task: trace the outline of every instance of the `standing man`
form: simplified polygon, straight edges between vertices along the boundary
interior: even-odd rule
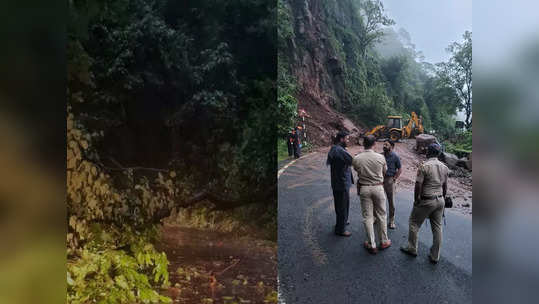
[[[290,130],[288,133],[287,138],[288,156],[291,157],[293,156],[294,152],[293,143],[294,139],[294,135],[293,130]]]
[[[373,149],[376,140],[374,136],[370,135],[365,137],[363,143],[365,151],[357,155],[353,160],[353,165],[358,174],[357,186],[361,204],[363,218],[367,239],[364,243],[364,247],[372,254],[376,254],[378,250],[375,242],[374,225],[375,219],[378,225],[380,242],[380,249],[385,249],[391,246],[391,241],[388,239],[386,221],[386,210],[385,206],[386,198],[384,191],[383,184],[384,176],[387,170],[387,166],[384,156],[379,153],[376,153]]]
[[[351,236],[350,232],[345,230],[348,221],[349,207],[349,190],[353,182],[353,178],[350,166],[352,165],[353,158],[346,150],[348,133],[344,131],[340,131],[336,136],[334,143],[328,154],[327,160],[326,164],[331,166],[331,185],[333,192],[336,216],[335,234],[347,237]]]
[[[415,186],[414,197],[414,205],[409,220],[409,234],[407,247],[401,247],[401,251],[413,256],[417,257],[417,235],[420,227],[426,218],[430,219],[431,226],[433,237],[433,243],[428,257],[431,262],[435,264],[439,261],[440,255],[440,249],[442,241],[442,218],[445,204],[444,200],[447,192],[447,180],[449,171],[448,167],[437,159],[441,149],[438,144],[434,143],[428,146],[427,151],[427,159],[418,169]]]
[[[387,166],[387,170],[384,176],[384,188],[386,196],[388,201],[389,209],[389,229],[396,229],[395,220],[395,206],[394,202],[395,182],[399,177],[401,173],[401,164],[400,159],[397,154],[393,151],[395,144],[393,141],[386,141],[383,146],[384,155],[386,162]]]
[[[299,126],[295,128],[294,137],[293,147],[294,149],[294,156],[296,159],[301,157],[301,131],[300,133],[301,127],[300,128]]]

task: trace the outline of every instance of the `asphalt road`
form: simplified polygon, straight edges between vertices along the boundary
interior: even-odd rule
[[[408,222],[413,200],[413,192],[400,190],[396,196],[396,230],[387,230],[393,243],[392,247],[371,256],[362,246],[365,236],[361,215],[361,209],[355,187],[351,189],[350,196],[351,200],[348,230],[352,232],[352,236],[347,238],[334,235],[335,214],[329,176],[329,168],[325,166],[326,154],[318,152],[303,157],[288,167],[279,177],[278,242],[279,295],[280,303],[423,303],[472,303],[472,217],[447,210],[440,263],[433,265],[428,261],[427,255],[432,242],[430,223],[426,221],[420,229],[418,257],[414,258],[400,252],[399,247],[407,242]]]

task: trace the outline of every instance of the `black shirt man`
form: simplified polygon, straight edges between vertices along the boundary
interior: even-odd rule
[[[349,207],[349,190],[352,184],[354,183],[351,168],[353,158],[346,150],[347,132],[341,131],[336,135],[335,142],[328,154],[327,163],[331,168],[331,185],[333,192],[336,216],[335,234],[348,237],[352,234],[346,230],[345,227],[348,221]]]

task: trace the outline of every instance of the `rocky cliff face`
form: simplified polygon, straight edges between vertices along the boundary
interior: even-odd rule
[[[339,42],[332,38],[331,30],[328,25],[328,21],[335,22],[344,27],[348,27],[355,21],[352,16],[353,8],[349,0],[281,0],[290,8],[292,26],[294,31],[294,37],[287,42],[288,49],[285,53],[288,59],[291,73],[296,78],[298,90],[297,94],[298,108],[305,110],[310,117],[306,119],[306,132],[308,136],[308,141],[318,146],[323,146],[331,144],[331,138],[338,130],[345,130],[356,136],[360,130],[345,116],[337,111],[345,97],[345,83],[343,75],[343,62],[335,46]]]

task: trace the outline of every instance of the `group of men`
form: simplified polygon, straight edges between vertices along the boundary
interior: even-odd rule
[[[301,157],[301,150],[302,146],[301,141],[301,133],[302,127],[298,126],[290,131],[289,132],[287,138],[288,153],[289,157],[293,157],[297,158]]]
[[[366,136],[363,141],[364,151],[353,157],[346,150],[348,132],[341,131],[336,135],[334,143],[328,154],[327,163],[331,169],[331,184],[334,198],[336,217],[335,234],[348,237],[352,234],[347,230],[350,199],[349,190],[354,181],[354,176],[351,169],[353,167],[357,174],[357,192],[360,199],[363,220],[366,236],[364,246],[370,253],[375,254],[380,250],[390,247],[392,243],[388,236],[387,227],[395,230],[395,204],[394,200],[395,184],[402,171],[402,167],[399,156],[393,151],[395,142],[384,142],[382,154],[372,150],[377,140],[373,135]],[[427,150],[427,160],[418,168],[414,193],[414,205],[409,220],[409,227],[408,244],[400,248],[403,252],[412,256],[417,256],[417,236],[419,228],[426,218],[430,219],[433,236],[433,243],[428,258],[433,263],[438,263],[440,256],[440,248],[442,240],[442,218],[444,210],[444,201],[447,190],[447,179],[449,171],[446,165],[436,159],[442,148],[437,144],[430,144]],[[374,226],[377,226],[379,242],[378,246],[375,239]],[[386,198],[389,206],[389,221],[386,214]]]

